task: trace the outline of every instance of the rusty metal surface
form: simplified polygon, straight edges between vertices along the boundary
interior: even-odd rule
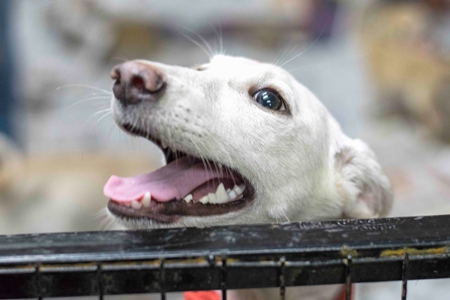
[[[0,236],[0,298],[30,298],[63,296],[104,295],[159,292],[163,294],[172,291],[219,289],[225,294],[226,289],[272,287],[279,287],[282,295],[286,286],[343,283],[350,287],[351,283],[381,281],[402,280],[406,299],[406,281],[412,279],[437,278],[450,277],[449,247],[450,243],[450,216],[377,219],[373,220],[344,220],[329,222],[314,222],[266,225],[148,230],[70,233],[31,235]],[[350,297],[351,289],[346,296]]]

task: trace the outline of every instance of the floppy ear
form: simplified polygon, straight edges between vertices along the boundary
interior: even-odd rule
[[[388,213],[392,205],[392,195],[390,183],[388,179],[384,174],[379,164],[376,160],[375,154],[371,151],[365,143],[359,140],[346,139],[344,144],[338,150],[335,155],[335,167],[338,173],[338,177],[337,188],[344,202],[343,213],[343,218],[374,218],[384,216]]]

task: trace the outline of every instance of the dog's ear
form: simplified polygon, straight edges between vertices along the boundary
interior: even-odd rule
[[[336,182],[339,194],[343,200],[343,218],[374,218],[384,216],[389,212],[392,204],[392,196],[391,187],[388,179],[384,174],[372,151],[368,147],[365,143],[359,140],[352,140],[347,138],[338,148],[335,154],[335,167],[338,174]]]

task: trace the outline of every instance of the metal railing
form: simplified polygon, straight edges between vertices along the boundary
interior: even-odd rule
[[[282,298],[286,287],[308,285],[344,283],[346,287],[346,297],[351,298],[351,283],[402,280],[402,291],[398,291],[402,299],[406,299],[407,281],[413,279],[426,279],[450,277],[450,216],[395,218],[361,220],[343,220],[328,222],[309,222],[269,225],[232,226],[228,227],[163,229],[152,230],[91,232],[0,236],[0,299],[11,298],[36,298],[70,296],[97,295],[102,299],[104,295],[143,293],[160,293],[163,300],[166,292],[197,290],[222,290],[222,296],[225,300],[227,289],[279,287]]]

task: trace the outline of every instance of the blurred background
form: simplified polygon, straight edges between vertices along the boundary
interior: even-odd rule
[[[112,174],[127,176],[150,171],[162,165],[162,155],[152,144],[144,140],[129,137],[115,126],[109,111],[111,80],[108,72],[115,65],[129,59],[142,58],[172,64],[191,66],[207,61],[209,51],[218,52],[223,48],[227,55],[246,56],[260,61],[286,63],[284,67],[317,95],[339,122],[348,135],[365,140],[376,153],[393,184],[396,200],[391,216],[450,214],[450,2],[446,0],[391,1],[271,0],[211,1],[81,0],[65,1],[0,0],[0,234],[92,230],[109,228],[102,215],[107,201],[102,194],[103,185]],[[409,285],[408,299],[448,299],[448,280],[418,281]],[[396,299],[400,292],[400,283],[357,285],[357,299]]]

